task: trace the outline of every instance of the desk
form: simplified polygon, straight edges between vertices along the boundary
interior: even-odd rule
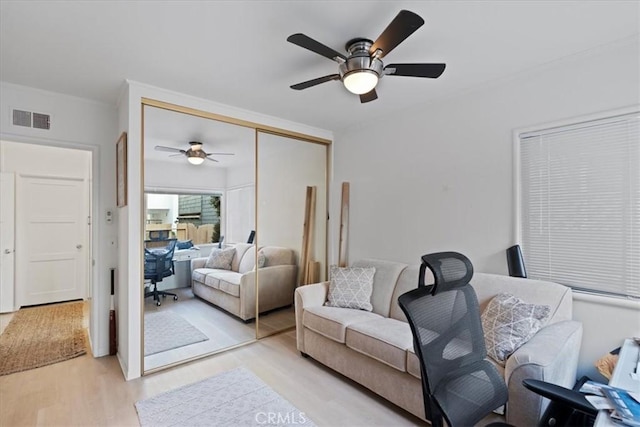
[[[175,250],[173,259],[174,263],[174,275],[165,278],[157,284],[159,290],[167,290],[187,287],[191,287],[191,266],[190,268],[191,259],[200,257],[200,249],[185,249],[183,250]]]
[[[640,356],[640,345],[636,344],[633,339],[626,339],[620,351],[619,358],[609,383],[609,385],[631,391],[640,392],[640,380],[632,378],[630,374],[636,372]],[[608,411],[600,411],[593,426],[596,427],[620,427],[620,424],[613,422],[608,415]]]

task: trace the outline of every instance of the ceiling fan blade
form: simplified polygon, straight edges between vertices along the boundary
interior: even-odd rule
[[[375,89],[372,89],[370,92],[363,94],[360,95],[360,99],[361,103],[365,103],[370,102],[377,99],[378,98],[377,93]]]
[[[323,83],[334,80],[340,80],[340,74],[333,74],[311,80],[303,82],[290,86],[293,90],[301,90]]]
[[[170,157],[176,157],[183,156],[183,153],[177,153],[179,154],[174,154],[167,156]]]
[[[379,48],[382,52],[379,58],[383,58],[385,56],[425,23],[421,17],[414,13],[406,10],[401,10],[391,23],[387,27],[374,43],[370,49],[370,53],[374,54]]]
[[[210,157],[207,156],[203,157],[207,160],[214,162],[219,162],[219,161]]]
[[[185,150],[183,150],[175,148],[163,146],[156,146],[153,148],[157,151],[172,152],[179,152],[184,154],[185,152]]]
[[[346,57],[338,52],[305,35],[301,33],[297,33],[288,37],[287,41],[294,44],[309,50],[320,55],[337,62],[341,62],[347,59]],[[342,61],[335,59],[340,57]]]
[[[235,155],[235,153],[208,153],[207,156],[218,155]]]
[[[413,77],[437,78],[445,71],[446,64],[440,63],[414,63],[410,64],[389,64],[383,68],[385,75],[412,76]]]

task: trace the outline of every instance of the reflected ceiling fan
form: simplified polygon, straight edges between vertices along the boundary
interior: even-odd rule
[[[290,86],[293,90],[302,90],[328,81],[341,80],[344,85],[350,92],[359,95],[361,103],[369,102],[378,98],[375,88],[380,78],[386,75],[432,78],[437,78],[444,72],[446,64],[440,63],[397,63],[384,66],[382,59],[396,47],[424,24],[424,20],[416,14],[402,9],[375,42],[364,38],[358,38],[348,41],[345,46],[348,56],[342,54],[301,33],[294,34],[288,37],[287,41],[339,63],[339,72],[300,83]]]
[[[202,149],[203,143],[196,141],[189,142],[190,147],[186,150],[163,146],[156,145],[154,150],[159,151],[177,153],[169,157],[184,155],[191,164],[198,165],[202,164],[206,160],[217,162],[219,161],[209,156],[235,155],[232,153],[207,153]]]

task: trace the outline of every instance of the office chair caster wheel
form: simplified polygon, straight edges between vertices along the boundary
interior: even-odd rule
[[[158,300],[156,304],[157,306],[161,306],[161,302]]]
[[[178,296],[174,296],[173,298],[175,302],[176,301],[178,300]]]

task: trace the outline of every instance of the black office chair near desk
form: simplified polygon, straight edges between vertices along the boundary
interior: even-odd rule
[[[161,301],[160,296],[165,297],[168,295],[173,296],[174,301],[178,299],[177,295],[173,293],[157,290],[157,283],[174,274],[173,258],[175,249],[177,243],[177,239],[167,239],[162,241],[156,240],[151,240],[145,241],[144,268],[144,278],[150,280],[153,287],[151,291],[145,293],[145,297],[153,296],[157,306],[161,306]],[[165,245],[158,246],[161,242]]]
[[[473,275],[472,263],[464,255],[454,252],[442,252],[423,256],[420,270],[418,288],[401,295],[397,301],[407,318],[414,337],[414,349],[420,363],[425,412],[434,427],[443,426],[443,417],[449,427],[473,426],[493,411],[506,403],[508,396],[507,386],[495,367],[486,359],[486,351],[477,296],[469,283]],[[435,279],[434,285],[426,286],[424,276],[427,267],[431,270]],[[506,425],[499,422],[492,425]]]

